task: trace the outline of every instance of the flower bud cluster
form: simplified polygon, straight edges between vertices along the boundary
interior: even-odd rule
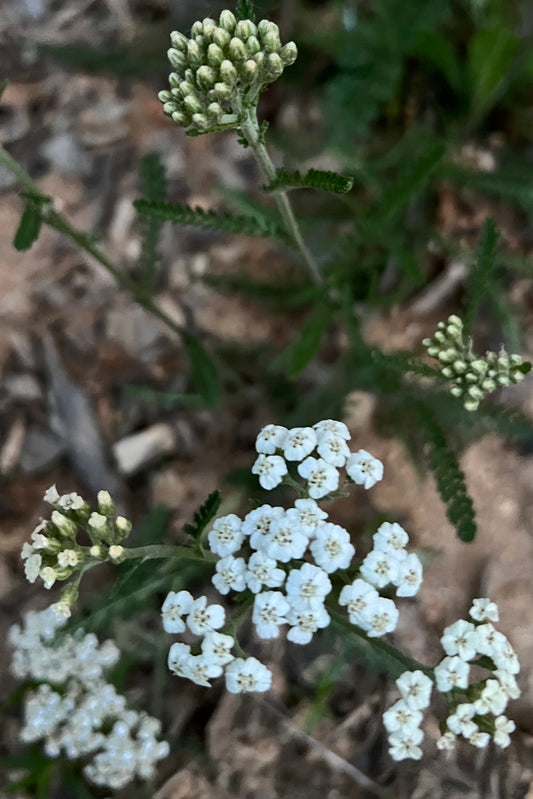
[[[54,485],[45,492],[44,500],[53,507],[50,519],[41,521],[31,534],[31,540],[23,544],[21,555],[24,565],[26,578],[33,584],[39,577],[48,590],[58,581],[67,581],[93,561],[102,561],[107,559],[118,563],[123,555],[123,548],[119,542],[130,534],[132,527],[131,522],[121,516],[115,516],[114,504],[108,492],[103,490],[98,493],[98,511],[92,511],[90,506],[82,497],[75,493],[60,495]],[[52,606],[58,615],[67,619],[70,615],[70,609],[78,595],[76,584],[72,582],[64,589],[59,602]],[[91,547],[82,546],[78,540],[80,529],[85,531],[91,542]]]
[[[268,84],[280,77],[284,69],[296,61],[297,49],[293,41],[282,46],[277,24],[263,19],[257,25],[250,20],[237,20],[231,11],[223,10],[217,22],[210,18],[193,23],[189,38],[177,31],[171,33],[171,46],[167,54],[173,70],[169,76],[170,89],[159,92],[164,111],[177,124],[200,133],[237,126],[240,108],[256,104],[260,93]]]
[[[100,645],[94,634],[56,636],[57,631],[65,622],[50,607],[44,611],[26,613],[23,627],[15,625],[9,630],[9,640],[14,648],[11,671],[17,678],[44,682],[26,695],[24,725],[20,734],[25,743],[44,740],[45,753],[52,758],[64,754],[70,759],[92,757],[83,770],[86,777],[99,786],[120,789],[136,778],[147,779],[153,776],[156,762],[169,754],[167,742],[157,740],[161,724],[155,719],[127,708],[125,696],[118,695],[113,685],[105,681],[104,673],[119,661],[120,652],[110,639]]]
[[[382,478],[383,465],[365,450],[351,454],[347,444],[350,434],[345,424],[334,420],[323,420],[312,427],[287,429],[278,425],[268,425],[257,435],[256,446],[259,456],[251,471],[258,473],[262,487],[273,488],[288,474],[288,466],[298,464],[296,471],[304,479],[299,484],[291,478],[291,484],[303,493],[290,509],[265,504],[251,511],[242,519],[234,513],[216,519],[206,538],[211,552],[218,557],[212,582],[220,594],[239,593],[252,604],[252,621],[257,637],[267,640],[278,638],[281,626],[288,625],[287,639],[301,645],[310,643],[315,632],[330,625],[331,617],[326,607],[326,597],[340,590],[339,604],[347,607],[350,621],[372,637],[378,637],[395,630],[399,613],[392,599],[380,595],[379,590],[391,585],[396,586],[396,596],[415,596],[422,581],[422,567],[417,556],[406,552],[407,534],[399,524],[383,523],[374,537],[374,548],[358,569],[352,565],[355,550],[347,530],[327,520],[328,515],[312,496],[324,498],[337,490],[339,483],[339,468],[344,466],[351,481],[369,488]],[[207,678],[221,675],[223,663],[207,663],[203,644],[201,654],[191,656],[190,648],[180,643],[173,645],[169,658],[170,669],[203,685],[209,685]],[[187,625],[193,633],[199,633],[189,616],[186,625],[181,616],[192,613],[192,597],[185,591],[169,594],[163,606],[163,624],[169,633],[182,633]],[[227,658],[232,659],[233,638],[215,632],[224,625],[223,608],[215,604],[217,626],[208,629],[207,648],[212,650],[211,635],[227,641]],[[357,578],[347,586],[345,576],[340,580],[335,574],[346,571]],[[191,664],[205,670],[199,675],[191,672]],[[228,671],[241,666],[230,665],[226,671],[226,680],[229,690]],[[262,687],[247,690],[267,690],[266,679]]]
[[[497,747],[506,748],[510,743],[509,734],[515,730],[515,723],[504,715],[508,702],[521,694],[515,676],[521,670],[516,654],[506,636],[496,630],[492,623],[499,620],[497,605],[486,598],[474,599],[470,612],[470,621],[459,620],[445,629],[441,641],[446,655],[433,671],[437,690],[446,695],[448,706],[447,720],[441,725],[442,736],[437,742],[438,749],[452,751],[455,747],[459,735],[477,748],[485,748],[492,737]],[[394,760],[408,758],[419,759],[423,754],[418,744],[423,740],[423,733],[419,728],[422,718],[420,711],[429,705],[432,681],[420,672],[405,672],[397,682],[403,697],[384,714],[384,723],[389,733],[390,753]],[[423,684],[424,705],[415,706],[404,690],[409,683]],[[489,676],[470,683],[471,665],[490,672]]]
[[[472,343],[470,339],[465,340],[463,333],[463,323],[459,317],[451,315],[446,322],[439,322],[438,328],[433,337],[424,339],[422,343],[427,349],[429,355],[437,359],[441,365],[441,374],[453,382],[450,392],[453,396],[462,398],[465,410],[476,411],[483,397],[497,389],[524,380],[524,360],[518,355],[508,355],[503,346],[498,353],[487,351],[483,357],[477,357],[472,351]]]

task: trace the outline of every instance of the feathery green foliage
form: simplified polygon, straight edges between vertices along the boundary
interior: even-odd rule
[[[206,211],[200,208],[193,208],[187,205],[164,202],[151,202],[141,199],[134,202],[135,207],[139,213],[164,221],[211,230],[224,231],[236,234],[240,234],[265,238],[274,237],[285,241],[287,236],[284,230],[258,214],[253,216],[235,215],[226,212],[218,213],[210,210]]]
[[[332,171],[326,171],[314,169],[310,169],[303,175],[297,170],[292,172],[282,169],[276,169],[276,179],[268,185],[264,187],[266,191],[275,191],[302,188],[308,188],[319,189],[328,192],[341,195],[347,193],[352,189],[354,182],[354,178],[344,176]]]
[[[488,218],[485,223],[481,235],[474,263],[471,266],[465,285],[465,296],[464,300],[465,312],[463,320],[465,335],[471,335],[474,321],[481,301],[486,294],[486,289],[496,266],[496,251],[498,238],[494,219]]]
[[[420,424],[424,431],[426,440],[429,446],[428,460],[436,481],[438,490],[445,505],[448,518],[456,529],[458,537],[464,542],[471,542],[475,537],[477,530],[474,507],[467,489],[465,477],[456,455],[449,446],[443,431],[430,408],[419,403],[415,408],[416,414]]]
[[[148,292],[153,293],[154,281],[160,261],[160,255],[158,249],[159,236],[164,221],[157,217],[148,215],[141,215],[141,253],[140,260],[143,282]],[[142,198],[149,202],[164,202],[166,195],[166,181],[164,169],[158,153],[149,153],[141,160],[140,173],[140,188]]]
[[[207,526],[215,516],[220,506],[222,499],[220,492],[217,489],[210,494],[202,504],[194,513],[192,523],[188,523],[183,526],[183,531],[195,539],[200,539]]]
[[[333,320],[334,308],[329,304],[318,304],[310,314],[301,328],[296,338],[283,353],[282,357],[285,362],[288,376],[293,379],[301,373],[317,353],[324,335]]]

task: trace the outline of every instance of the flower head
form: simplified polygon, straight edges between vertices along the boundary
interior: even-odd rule
[[[228,691],[232,693],[253,692],[264,692],[270,689],[272,680],[272,675],[268,668],[254,657],[245,658],[235,658],[227,667],[225,671],[226,686]]]
[[[213,526],[208,535],[209,546],[212,552],[222,557],[232,554],[240,548],[244,540],[244,534],[242,530],[242,521],[236,514],[231,514],[219,518],[214,522]]]
[[[184,590],[177,592],[169,592],[163,604],[161,612],[164,630],[171,634],[184,632],[186,628],[185,622],[181,618],[191,612],[193,604],[193,598],[189,591]]]
[[[339,474],[336,468],[321,458],[307,457],[303,462],[298,465],[298,472],[303,478],[307,480],[309,496],[314,499],[319,499],[334,491],[338,488],[339,480]]]
[[[345,529],[339,526],[328,522],[321,525],[317,530],[314,538],[311,543],[310,547],[315,563],[328,573],[332,573],[340,569],[344,569],[348,568],[355,553],[355,549],[351,542],[349,534]]]
[[[225,612],[223,607],[217,604],[207,606],[207,600],[206,596],[202,596],[193,601],[187,619],[187,625],[192,632],[197,635],[204,635],[205,633],[220,629],[225,624]]]
[[[260,454],[256,460],[252,468],[252,473],[258,475],[260,484],[265,490],[271,490],[280,484],[287,473],[287,467],[285,461],[282,457],[275,455],[266,455]]]
[[[355,484],[364,485],[365,489],[370,488],[382,479],[383,475],[383,466],[382,462],[375,458],[366,451],[362,449],[356,453],[352,453],[349,457],[346,464],[346,472]]]

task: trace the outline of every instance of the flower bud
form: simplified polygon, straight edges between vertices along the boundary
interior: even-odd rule
[[[437,358],[440,351],[440,348],[436,346],[429,346],[428,349],[428,354],[432,357],[433,357]]]
[[[498,385],[502,387],[508,387],[511,381],[509,376],[505,374],[500,374],[502,375],[499,375],[495,378]]]
[[[445,367],[441,370],[441,373],[445,378],[450,379],[454,377],[454,371],[452,367],[449,366]]]
[[[211,39],[212,36],[217,27],[215,20],[211,18],[205,18],[202,23],[202,33],[205,38]]]
[[[213,87],[216,81],[217,77],[216,73],[210,66],[204,65],[199,67],[196,74],[196,80],[198,84],[203,90],[207,91]]]
[[[188,95],[197,96],[198,92],[194,84],[186,80],[182,80],[179,85],[179,89],[183,98],[187,97]]]
[[[203,23],[200,21],[195,21],[192,26],[191,28],[191,32],[190,33],[191,39],[193,39],[197,36],[202,34],[203,30]]]
[[[450,388],[450,393],[455,397],[461,397],[464,393],[462,388],[459,386],[452,386],[452,388]]]
[[[46,566],[41,569],[39,576],[43,581],[44,587],[48,590],[54,585],[57,579],[57,574],[55,569],[50,566]]]
[[[190,39],[188,43],[187,48],[187,59],[189,64],[193,66],[200,66],[204,62],[204,58],[203,54],[202,49],[195,40]]]
[[[449,316],[447,321],[448,325],[453,325],[459,327],[461,330],[463,326],[462,320],[456,315],[451,315]]]
[[[456,374],[463,374],[467,369],[467,363],[462,360],[459,359],[453,362],[453,368]]]
[[[499,368],[503,370],[507,370],[509,368],[510,364],[510,360],[508,356],[506,355],[500,355],[497,359],[496,363]]]
[[[241,62],[245,60],[247,56],[247,51],[245,46],[242,40],[234,37],[231,40],[228,47],[229,56],[233,62]]]
[[[233,87],[236,82],[238,77],[237,72],[232,62],[226,59],[221,63],[220,68],[220,74],[222,81],[230,87]]]
[[[190,123],[190,117],[182,111],[176,111],[171,114],[172,119],[177,125],[186,126]]]
[[[91,557],[98,559],[104,559],[106,554],[104,549],[101,545],[95,544],[90,547],[89,553]]]
[[[181,70],[185,68],[187,63],[185,54],[174,48],[170,48],[167,52],[167,56],[170,63],[173,68],[177,70]]]
[[[169,83],[172,89],[179,89],[179,86],[183,78],[179,73],[173,72],[169,74]],[[172,92],[171,93],[173,97],[177,96]]]
[[[477,383],[479,379],[479,375],[478,375],[473,372],[466,372],[464,375],[464,380],[470,384]]]
[[[221,82],[215,84],[214,88],[209,94],[209,99],[216,102],[221,101],[226,101],[231,97],[232,93],[232,89],[225,83],[219,83]]]
[[[189,94],[184,98],[183,103],[183,108],[192,115],[192,114],[201,113],[203,110],[203,106],[199,99],[195,95]]]
[[[474,385],[467,389],[467,393],[471,399],[479,401],[483,398],[484,394],[482,390],[478,386]]]
[[[185,35],[178,31],[173,31],[170,35],[171,42],[172,48],[184,53],[187,51],[187,46],[188,40]]]
[[[467,400],[464,402],[464,406],[466,410],[472,412],[477,410],[479,406],[479,402],[477,401],[471,400]]]
[[[129,520],[122,516],[117,516],[115,523],[116,531],[118,532],[121,539],[127,537],[130,533],[132,529],[132,524]]]
[[[445,350],[440,350],[437,357],[443,363],[451,363],[456,360],[458,355],[457,351],[453,348],[449,348]]]
[[[158,97],[159,99],[163,104],[172,102],[173,101],[173,97],[170,91],[168,90],[163,90],[158,93]]]
[[[256,76],[258,72],[258,67],[255,61],[251,60],[247,60],[241,67],[240,71],[241,77],[249,83],[251,83]]]
[[[489,393],[495,390],[496,388],[496,384],[494,380],[489,378],[486,378],[481,381],[481,387],[483,391]]]
[[[521,382],[524,378],[525,376],[521,370],[517,369],[514,369],[510,371],[510,377],[512,381],[512,382],[517,383]]]
[[[200,113],[196,113],[192,115],[192,122],[197,129],[202,130],[207,130],[209,126],[209,122],[205,114]]]
[[[113,561],[118,562],[123,559],[124,549],[121,545],[113,545],[109,547],[108,554],[109,558]]]
[[[251,20],[245,19],[247,20],[240,20],[237,24],[234,32],[234,36],[239,38],[245,41],[251,36],[256,36],[258,31],[256,26]]]
[[[280,56],[283,62],[284,66],[290,66],[296,61],[298,54],[297,46],[294,42],[290,41],[283,46],[280,51]]]
[[[509,356],[510,364],[514,366],[519,366],[523,364],[523,360],[521,356],[519,355],[514,354]]]
[[[213,33],[212,38],[213,43],[217,44],[220,48],[224,50],[227,46],[232,38],[230,32],[221,27],[217,27]]]
[[[263,66],[265,61],[265,54],[261,51],[260,51],[254,55],[253,59],[257,64],[260,70]]]
[[[168,103],[164,103],[163,108],[164,113],[170,116],[171,116],[174,111],[175,111],[177,107],[175,103],[176,102],[166,102]]]
[[[196,70],[194,70],[189,67],[183,72],[183,80],[189,83],[194,87],[195,75]],[[196,87],[194,90],[187,93],[196,93]]]
[[[261,47],[260,43],[256,36],[250,36],[246,42],[246,47],[249,55],[253,56],[260,51]]]
[[[446,342],[447,338],[444,332],[440,331],[436,331],[434,335],[434,341],[441,344]]]
[[[476,359],[470,363],[470,369],[475,373],[479,375],[484,375],[488,369],[488,365],[485,360],[480,359]]]
[[[282,74],[284,68],[283,63],[280,57],[277,53],[271,53],[266,60],[266,64],[265,68],[267,73],[270,78],[274,79],[278,77]]]
[[[227,10],[223,10],[220,15],[219,20],[219,26],[226,31],[232,34],[235,29],[237,23],[236,19],[234,15],[231,11]]]
[[[212,67],[219,67],[224,60],[224,54],[222,50],[217,44],[213,43],[208,46],[207,52],[207,63]]]
[[[206,110],[209,117],[213,119],[214,121],[219,122],[224,112],[222,108],[218,102],[214,102],[209,104]]]
[[[51,520],[61,535],[74,538],[77,532],[77,527],[76,523],[56,510],[54,510],[51,515]]]

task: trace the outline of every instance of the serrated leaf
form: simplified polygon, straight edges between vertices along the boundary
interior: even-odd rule
[[[169,221],[186,226],[191,226],[265,238],[274,237],[286,241],[288,237],[286,233],[280,226],[273,224],[258,216],[233,215],[227,212],[219,213],[210,210],[206,212],[202,209],[180,204],[159,202],[150,202],[142,199],[134,201],[134,206],[140,213],[162,220]]]
[[[222,499],[219,491],[215,489],[206,499],[194,514],[192,523],[188,523],[183,526],[183,531],[195,539],[199,539],[207,526],[215,516],[221,504]]]
[[[220,387],[218,373],[215,364],[204,348],[196,337],[186,331],[182,331],[181,336],[182,341],[186,349],[190,362],[192,379],[198,391],[202,396],[208,406],[214,406],[220,394]]]
[[[476,121],[488,111],[505,88],[511,65],[516,56],[518,43],[517,37],[508,29],[500,25],[494,29],[479,29],[471,39],[467,54],[466,71],[469,86],[471,115]]]
[[[20,222],[13,241],[13,245],[17,251],[24,251],[30,249],[33,244],[37,239],[40,232],[42,221],[41,215],[37,207],[32,204],[28,204],[25,209]]]
[[[489,282],[496,265],[496,250],[498,238],[494,220],[490,217],[484,224],[474,263],[471,267],[465,285],[465,304],[464,327],[465,335],[471,335],[473,323],[480,304],[484,297]]]
[[[318,306],[308,317],[295,341],[290,344],[283,354],[284,359],[287,365],[287,373],[290,378],[295,378],[303,371],[316,353],[320,345],[322,338],[332,321],[334,310],[331,305],[322,304]]]
[[[335,172],[311,169],[303,175],[298,171],[289,172],[283,169],[276,169],[276,179],[268,185],[264,187],[266,191],[277,191],[289,189],[304,188],[308,188],[319,189],[336,194],[342,195],[350,191],[353,188],[354,178],[341,175]]]

